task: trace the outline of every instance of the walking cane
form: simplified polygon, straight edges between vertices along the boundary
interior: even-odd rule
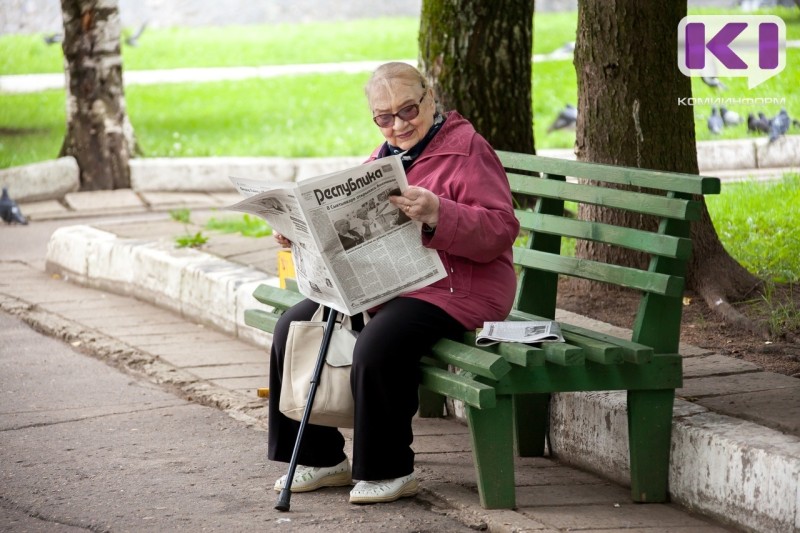
[[[290,511],[291,486],[296,467],[303,434],[309,418],[317,387],[325,361],[333,330],[338,312],[329,308],[329,314],[325,328],[320,348],[317,362],[314,370],[306,405],[302,417],[292,454],[285,484],[279,495],[275,509],[281,511]]]

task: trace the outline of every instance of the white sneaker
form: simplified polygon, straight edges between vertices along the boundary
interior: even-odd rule
[[[352,482],[351,469],[347,458],[337,465],[332,467],[313,467],[298,465],[295,471],[291,488],[291,493],[312,491],[320,488],[350,485]],[[285,486],[288,475],[284,475],[274,483],[274,490],[279,493]]]
[[[350,493],[350,503],[378,503],[391,502],[403,497],[408,497],[416,495],[418,491],[418,482],[415,478],[413,473],[399,478],[375,481],[359,481]]]

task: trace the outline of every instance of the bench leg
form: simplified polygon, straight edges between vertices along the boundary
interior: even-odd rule
[[[544,456],[546,437],[549,424],[549,414],[548,410],[550,395],[546,394],[514,394],[515,440],[518,455],[522,457],[539,457]]]
[[[627,399],[628,405],[628,421],[631,475],[631,498],[637,502],[667,502],[667,490],[671,433],[674,397],[674,389],[664,390],[628,391]]]
[[[445,408],[445,396],[431,391],[420,385],[418,392],[419,400],[419,406],[418,413],[421,418],[440,418],[444,416]]]
[[[496,408],[482,410],[465,405],[468,419],[477,477],[477,483],[482,507],[486,509],[512,509],[516,506],[515,497],[512,408],[512,397],[505,395],[498,395]]]

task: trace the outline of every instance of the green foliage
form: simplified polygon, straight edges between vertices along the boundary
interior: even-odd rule
[[[754,181],[724,184],[721,195],[706,196],[706,203],[720,239],[727,251],[747,269],[762,278],[776,282],[800,282],[800,233],[797,229],[800,225],[800,211],[789,206],[800,206],[800,174],[786,174],[782,180],[775,182],[758,182]]]
[[[219,231],[223,233],[239,233],[247,237],[262,237],[272,235],[272,228],[262,218],[254,216],[245,213],[242,217],[210,218],[206,224],[206,229]]]
[[[187,234],[182,236],[176,237],[175,241],[178,248],[199,248],[208,242],[208,237],[204,236],[201,231],[194,234]]]
[[[180,209],[175,209],[170,211],[169,213],[172,220],[186,224],[190,224],[191,211],[187,208],[182,208]]]
[[[781,298],[776,295],[776,289],[775,284],[767,281],[760,301],[752,302],[754,306],[762,305],[766,307],[767,311],[767,325],[770,332],[777,335],[781,335],[786,332],[793,332],[800,331],[800,308],[798,308],[794,296],[794,285],[789,285],[789,298]]]

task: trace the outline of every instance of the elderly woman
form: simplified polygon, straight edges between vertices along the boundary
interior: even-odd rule
[[[388,502],[417,494],[418,482],[414,475],[412,419],[418,407],[419,360],[441,337],[456,338],[488,321],[504,320],[512,306],[516,283],[511,248],[520,228],[513,211],[510,190],[502,165],[486,140],[458,112],[441,113],[437,108],[434,93],[418,70],[402,62],[382,64],[373,74],[364,88],[374,121],[385,140],[371,155],[370,160],[400,153],[410,186],[402,195],[389,197],[392,203],[413,220],[421,222],[420,238],[424,246],[437,250],[449,276],[427,287],[403,294],[371,311],[368,325],[354,324],[354,329],[361,329],[354,352],[350,381],[355,403],[352,468],[344,451],[344,439],[337,428],[308,425],[306,429],[291,490],[298,493],[324,487],[350,485],[353,479],[360,480],[350,492],[350,503]],[[286,336],[291,320],[309,320],[318,304],[306,299],[286,312],[276,326],[271,353],[270,388],[274,398],[279,398]],[[269,403],[269,459],[289,462],[299,425],[280,413],[277,400]],[[281,491],[286,481],[286,475],[275,482],[275,491]],[[284,247],[290,243],[279,234],[276,238]]]

